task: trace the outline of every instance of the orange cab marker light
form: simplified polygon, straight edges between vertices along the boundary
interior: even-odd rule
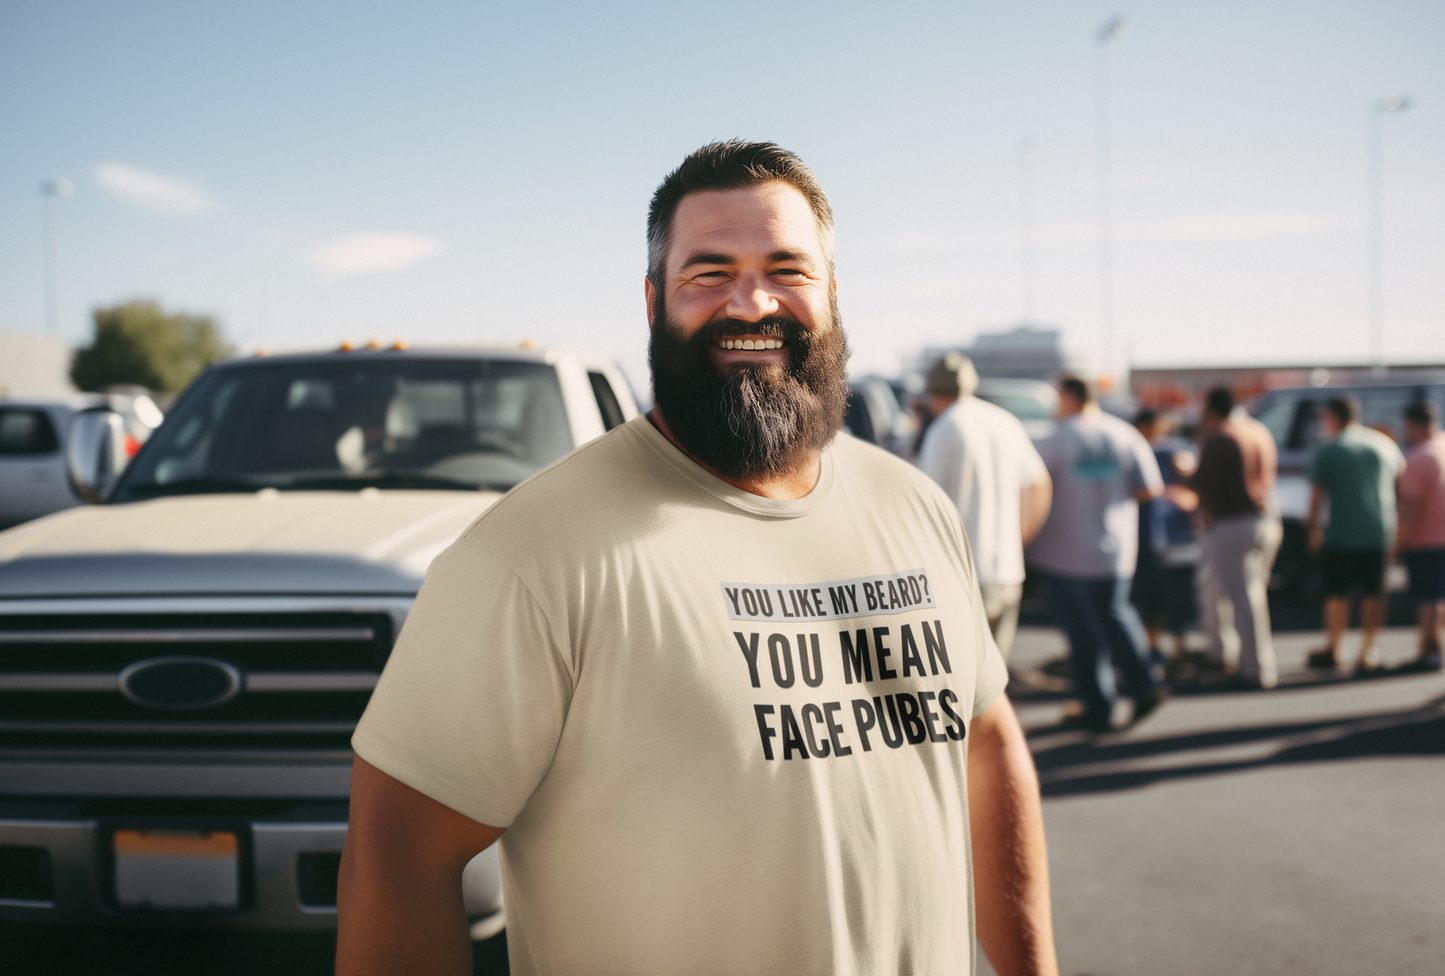
[[[381,349],[381,341],[375,337],[369,339],[366,345],[366,349]]]
[[[261,346],[255,350],[255,357],[264,357],[269,355],[269,347]]]
[[[530,349],[535,348],[535,343],[531,338],[521,340],[520,347],[524,349]]]
[[[343,352],[353,351],[355,347],[354,343],[349,339],[343,339],[338,348],[338,351]]]
[[[409,348],[409,345],[405,339],[397,339],[392,344],[391,349],[399,351],[405,350]]]
[[[116,854],[136,856],[148,855],[202,857],[231,857],[237,854],[237,841],[235,835],[229,832],[195,833],[163,831],[147,832],[132,830],[117,830],[114,835],[113,845]]]

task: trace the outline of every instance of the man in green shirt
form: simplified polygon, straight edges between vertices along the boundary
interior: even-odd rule
[[[1390,437],[1358,424],[1358,404],[1353,398],[1331,398],[1325,405],[1324,427],[1331,440],[1314,454],[1310,471],[1312,495],[1308,521],[1309,545],[1322,561],[1328,646],[1309,655],[1311,667],[1333,668],[1339,666],[1338,647],[1347,627],[1353,597],[1360,596],[1363,639],[1355,673],[1368,674],[1383,670],[1375,644],[1376,633],[1383,622],[1386,608],[1384,580],[1387,555],[1396,530],[1395,481],[1404,467],[1404,457]],[[1328,524],[1321,528],[1321,515],[1328,502]]]

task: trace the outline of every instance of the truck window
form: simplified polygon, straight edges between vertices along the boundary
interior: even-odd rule
[[[59,444],[55,429],[47,413],[43,410],[0,407],[0,455],[36,455],[47,454],[58,450]]]
[[[216,370],[182,400],[128,470],[115,497],[130,498],[190,491],[252,491],[265,487],[284,489],[417,488],[509,488],[574,447],[555,369],[544,363],[498,360],[358,359],[264,364]]]
[[[1287,449],[1291,447],[1290,438],[1297,405],[1299,401],[1292,397],[1278,396],[1264,403],[1255,418],[1269,430],[1280,449]]]
[[[605,429],[609,431],[623,424],[625,420],[621,407],[610,384],[604,375],[599,372],[589,372],[588,376],[600,412],[604,422]]]

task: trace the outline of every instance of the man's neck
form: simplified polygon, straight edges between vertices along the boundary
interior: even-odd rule
[[[744,491],[766,498],[778,500],[794,500],[808,495],[817,484],[821,475],[821,452],[810,452],[801,464],[788,471],[751,478],[737,478],[718,471],[688,451],[673,434],[668,427],[658,407],[654,406],[647,414],[649,420],[659,432],[695,463],[716,477]]]

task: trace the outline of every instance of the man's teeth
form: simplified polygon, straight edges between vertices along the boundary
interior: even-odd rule
[[[784,344],[783,340],[769,339],[761,339],[757,340],[747,339],[721,339],[720,344],[724,350],[768,350],[782,348]]]

